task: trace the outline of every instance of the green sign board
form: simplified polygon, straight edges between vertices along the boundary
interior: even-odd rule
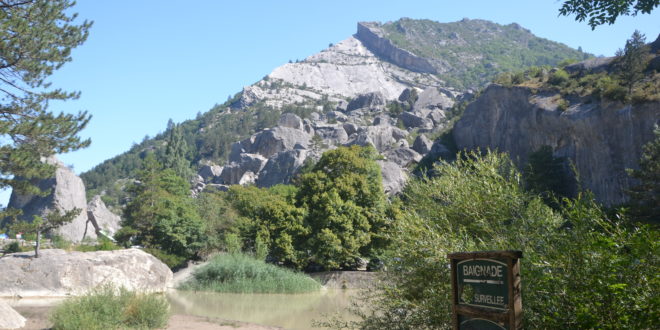
[[[459,329],[462,330],[508,330],[509,328],[505,325],[497,323],[497,322],[486,319],[480,318],[473,318],[461,315],[459,317]]]
[[[482,259],[468,259],[457,262],[457,279],[459,304],[503,310],[507,309],[509,304],[508,265],[503,261],[492,259],[480,258]]]

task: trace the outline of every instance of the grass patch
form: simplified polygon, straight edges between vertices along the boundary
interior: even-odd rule
[[[55,309],[50,319],[53,323],[53,329],[84,329],[88,330],[103,329],[151,329],[165,327],[169,316],[169,304],[164,296],[153,294],[139,294],[123,289],[118,290],[111,286],[103,286],[86,295],[74,298],[66,301]]]
[[[184,283],[180,288],[184,290],[209,291],[232,293],[295,293],[310,292],[319,290],[321,285],[313,279],[305,274],[264,262],[243,254],[226,254],[217,256],[207,265],[194,272],[192,279]]]

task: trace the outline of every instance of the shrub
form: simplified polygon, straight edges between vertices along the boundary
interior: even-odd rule
[[[118,290],[112,286],[106,285],[95,290],[85,295],[67,300],[55,309],[50,318],[54,330],[65,329],[87,329],[91,330],[100,329],[147,329],[161,328],[166,325],[169,314],[169,305],[165,297],[153,294],[140,294],[128,291],[122,288]]]
[[[4,250],[4,252],[5,254],[12,253],[22,252],[22,250],[18,242],[14,241],[6,246]]]
[[[556,86],[561,85],[569,81],[570,77],[568,73],[562,69],[558,69],[549,76],[548,83],[549,83]]]
[[[173,254],[170,254],[164,251],[160,250],[156,248],[145,248],[144,251],[152,255],[167,265],[171,269],[175,270],[185,266],[186,262],[186,258],[184,257]]]
[[[369,300],[376,306],[373,312],[363,313],[359,327],[370,329],[384,328],[395,323],[399,329],[449,328],[451,323],[451,299],[450,276],[446,253],[462,251],[522,249],[524,318],[525,328],[562,329],[651,329],[657,324],[659,307],[658,295],[660,263],[658,231],[649,227],[626,227],[623,221],[610,221],[589,195],[579,195],[575,200],[565,199],[557,212],[545,205],[539,197],[524,190],[522,180],[516,168],[506,156],[491,153],[481,156],[475,153],[467,153],[451,164],[443,162],[436,169],[439,176],[412,181],[404,193],[405,216],[398,222],[392,256],[382,291],[373,293]]]
[[[616,83],[613,83],[608,85],[602,94],[604,98],[605,98],[612,101],[615,101],[626,102],[627,92],[626,88]]]
[[[242,293],[296,293],[317,291],[321,288],[320,284],[306,275],[292,270],[276,266],[243,254],[225,254],[214,257],[210,263],[194,272],[192,279],[182,285],[179,289],[190,290]]]

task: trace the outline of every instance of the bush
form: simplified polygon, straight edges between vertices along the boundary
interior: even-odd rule
[[[22,252],[22,250],[18,242],[15,241],[9,244],[4,248],[4,252],[5,254],[12,253]]]
[[[239,293],[296,293],[317,291],[321,288],[320,284],[305,274],[276,266],[243,254],[225,254],[214,257],[210,263],[194,272],[192,279],[182,285],[179,289],[190,290],[209,291]]]
[[[524,315],[526,328],[561,329],[639,329],[654,328],[658,321],[660,277],[659,238],[658,231],[649,227],[626,227],[623,221],[610,221],[589,195],[580,195],[575,200],[565,199],[556,212],[545,204],[539,197],[523,190],[524,184],[516,168],[506,156],[491,153],[481,156],[475,153],[467,153],[451,164],[444,162],[435,169],[439,176],[412,181],[404,193],[405,216],[398,224],[393,244],[396,248],[392,253],[383,289],[370,297],[370,302],[376,306],[373,312],[363,313],[359,328],[375,329],[394,324],[400,329],[449,328],[451,323],[451,292],[447,253],[463,251],[518,249],[524,252],[522,263]]]
[[[152,255],[167,265],[170,269],[175,270],[181,268],[186,265],[187,258],[173,254],[170,254],[164,251],[160,250],[156,248],[144,248],[143,250],[148,253]]]
[[[146,329],[163,328],[167,323],[169,312],[169,305],[165,297],[153,294],[139,294],[107,285],[99,288],[85,295],[67,300],[55,309],[50,318],[54,330],[65,329]]]
[[[562,69],[558,69],[550,75],[549,80],[548,78],[548,83],[557,86],[561,85],[569,81],[570,77],[568,73]]]

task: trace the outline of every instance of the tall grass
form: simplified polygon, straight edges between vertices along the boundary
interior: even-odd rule
[[[180,288],[184,290],[209,291],[232,293],[298,293],[315,291],[320,289],[320,284],[305,274],[276,266],[243,254],[232,254],[218,255],[207,265],[194,272],[192,279],[184,283]]]
[[[139,294],[123,289],[116,290],[113,286],[103,286],[86,295],[68,300],[56,308],[50,318],[53,323],[53,330],[66,329],[83,329],[87,330],[106,329],[151,329],[165,327],[169,316],[169,304],[163,296],[152,294]]]

